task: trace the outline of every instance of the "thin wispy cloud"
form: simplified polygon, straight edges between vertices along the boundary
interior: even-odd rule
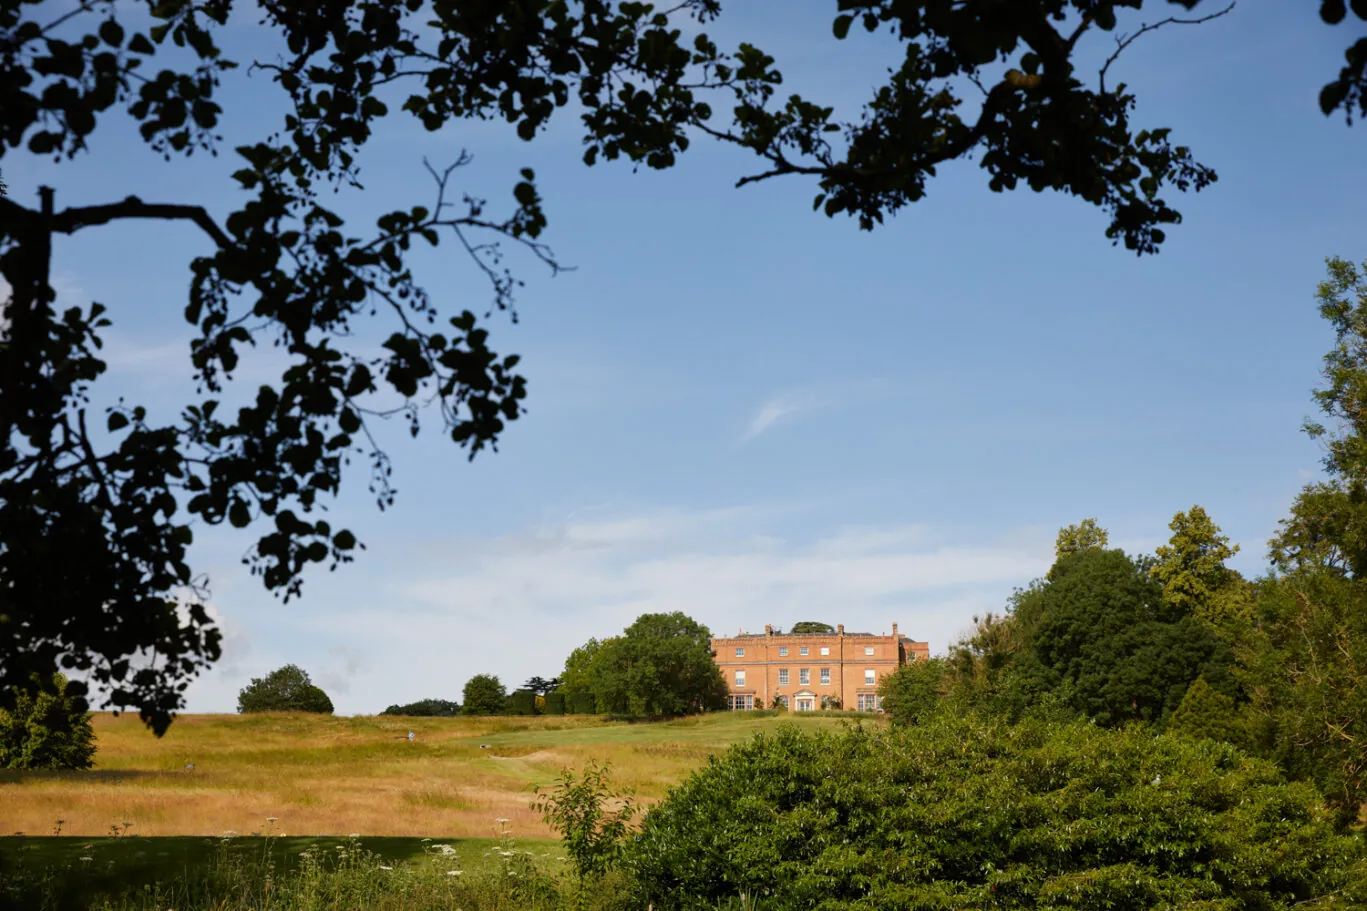
[[[752,417],[741,440],[742,444],[750,442],[768,431],[778,424],[789,420],[798,415],[816,410],[827,404],[822,397],[812,394],[786,394],[774,398],[764,403]]]

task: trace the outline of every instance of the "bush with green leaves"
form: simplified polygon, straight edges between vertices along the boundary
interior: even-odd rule
[[[296,665],[288,664],[261,678],[253,678],[248,685],[241,690],[238,701],[238,712],[245,713],[276,711],[297,711],[331,715],[334,709],[332,702],[322,689],[313,684],[308,674]]]
[[[507,694],[504,686],[496,675],[476,674],[465,684],[463,692],[463,703],[462,714],[467,715],[499,715],[505,712]]]
[[[553,692],[545,695],[544,700],[543,714],[548,715],[563,715],[566,711],[566,704],[565,695],[560,692]]]
[[[883,677],[879,687],[883,710],[897,723],[914,724],[933,714],[938,707],[948,684],[946,663],[944,659],[937,658],[910,662],[898,668],[894,673]]]
[[[89,714],[77,698],[67,694],[67,680],[58,673],[51,688],[35,688],[18,693],[12,710],[0,709],[0,768],[34,770],[78,770],[91,768],[96,749],[94,733]]]
[[[455,702],[432,698],[405,705],[391,705],[379,714],[390,716],[421,717],[453,717],[460,714],[460,705]]]
[[[1319,794],[1308,783],[1287,783],[1273,764],[1247,756],[1230,745],[1153,732],[1144,725],[1108,730],[1088,723],[1029,720],[1016,724],[985,716],[951,717],[947,711],[913,726],[809,733],[786,724],[713,758],[650,812],[625,852],[624,867],[637,883],[633,897],[639,908],[703,909],[744,892],[767,911],[858,908],[1133,909],[1196,907],[1226,911],[1356,907],[1367,898],[1367,865],[1359,838],[1338,834]]]
[[[597,710],[597,700],[595,695],[590,692],[578,692],[573,694],[569,701],[569,707],[568,711],[575,714],[595,714]]]
[[[582,884],[602,876],[616,863],[627,837],[635,809],[630,793],[615,791],[609,784],[608,767],[591,759],[579,774],[566,768],[552,788],[537,787],[533,808],[543,814],[543,820],[561,835],[561,846],[569,857]]]

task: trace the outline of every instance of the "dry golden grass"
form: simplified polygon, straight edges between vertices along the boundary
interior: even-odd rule
[[[0,834],[53,834],[60,819],[63,835],[97,836],[130,822],[129,834],[148,836],[272,833],[294,835],[381,835],[455,838],[491,836],[496,819],[504,817],[517,837],[551,835],[529,804],[534,786],[552,783],[564,767],[577,767],[591,758],[611,763],[615,783],[632,788],[645,803],[656,800],[713,752],[780,723],[827,726],[840,720],[820,715],[769,717],[724,713],[672,722],[644,724],[611,723],[584,716],[525,718],[347,718],[298,714],[181,716],[161,740],[151,736],[134,717],[100,713],[93,718],[99,747],[95,770],[73,773],[0,773]],[[416,743],[406,741],[408,730],[416,732]]]

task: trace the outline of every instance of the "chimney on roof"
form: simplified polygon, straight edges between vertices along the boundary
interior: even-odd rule
[[[895,640],[898,636],[898,625],[895,621],[892,625],[892,636]]]
[[[773,636],[773,628],[771,624],[765,624],[765,632],[767,636]]]
[[[837,625],[838,636],[844,636],[844,628],[843,623]]]

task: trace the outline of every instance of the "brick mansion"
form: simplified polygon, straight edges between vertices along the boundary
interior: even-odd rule
[[[847,633],[841,623],[834,632],[783,634],[766,625],[764,634],[739,633],[735,636],[713,638],[711,642],[716,661],[729,688],[728,707],[737,710],[768,708],[777,702],[794,712],[838,707],[868,711],[881,710],[881,700],[877,692],[880,681],[906,662],[929,659],[928,644],[899,635],[897,623],[892,623],[890,636],[871,633]]]

